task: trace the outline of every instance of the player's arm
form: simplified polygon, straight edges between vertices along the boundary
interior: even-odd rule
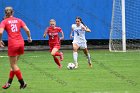
[[[2,36],[4,29],[5,28],[0,28],[0,47],[4,47],[4,42],[2,40]]]
[[[86,30],[84,31],[88,32],[92,32],[91,31],[86,25]]]
[[[27,26],[23,26],[23,28],[25,31],[28,37],[28,42],[32,42],[31,35],[29,28]]]
[[[70,38],[73,38],[73,34],[72,36],[74,30],[73,29],[72,27],[70,34]]]
[[[48,30],[48,29],[47,27],[43,35],[43,38],[46,38]]]
[[[91,32],[91,31],[87,26],[83,25],[82,27],[82,31],[83,30],[87,32]]]
[[[64,40],[64,34],[62,30],[60,40]]]

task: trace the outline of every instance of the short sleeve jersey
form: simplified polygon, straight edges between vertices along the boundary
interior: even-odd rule
[[[13,17],[9,17],[11,18],[7,18],[1,22],[0,27],[0,28],[4,28],[6,31],[8,35],[8,47],[12,46],[16,46],[20,44],[24,44],[24,42],[23,38],[21,34],[21,30],[19,30],[23,27],[27,25],[20,19]]]
[[[59,27],[51,28],[53,27],[48,27],[46,31],[47,35],[48,33],[49,39],[49,44],[53,43],[54,44],[55,43],[60,44],[59,32],[60,34],[62,31],[63,30]]]
[[[72,24],[72,28],[74,32],[74,38],[73,42],[76,42],[81,43],[82,42],[86,42],[85,35],[85,31],[81,28],[85,26],[82,24],[80,24],[80,26],[75,25],[77,24]]]

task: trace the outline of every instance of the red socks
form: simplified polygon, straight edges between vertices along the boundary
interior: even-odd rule
[[[14,71],[11,70],[9,74],[9,78],[12,79],[13,79],[15,74]]]
[[[16,76],[18,79],[19,80],[23,79],[22,76],[21,72],[19,71],[21,70],[18,70],[14,72]]]
[[[55,63],[59,66],[61,66],[59,59],[57,57],[53,56]]]
[[[9,76],[8,83],[11,84],[13,80],[15,74],[17,76],[18,80],[22,80],[23,81],[21,72],[19,71],[21,70],[13,71],[11,70],[9,74]]]
[[[56,52],[54,56],[61,56],[61,53],[57,52]]]
[[[22,79],[22,75],[20,71],[21,70],[16,70],[18,71],[10,71],[9,76],[10,79],[13,79],[14,77],[14,75],[16,75],[19,81],[20,80]]]

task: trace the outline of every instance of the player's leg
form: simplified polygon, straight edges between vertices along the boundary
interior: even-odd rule
[[[78,52],[77,52],[79,48],[79,46],[75,43],[73,43],[73,59],[75,64],[75,68],[78,68],[78,60],[77,62],[78,56]]]
[[[17,77],[20,84],[20,89],[23,89],[28,85],[24,82],[21,71],[20,72],[20,67],[18,71],[17,69],[15,72],[16,77]],[[16,59],[17,59],[16,63],[15,64],[16,66],[18,61],[20,57],[20,55],[24,54],[24,44],[22,45],[20,45],[18,51],[17,50],[17,55],[18,55]],[[19,66],[17,66],[17,67],[18,67]]]
[[[12,68],[11,67],[9,74],[9,78],[7,83],[3,86],[1,87],[4,89],[5,89],[9,88],[12,83],[13,79],[15,74]],[[8,46],[8,55],[14,55],[12,53],[16,51],[12,48],[14,47],[10,48]],[[9,59],[9,61],[10,61],[10,60]]]
[[[11,86],[14,76],[15,75],[13,70],[11,69],[10,69],[8,82],[3,86],[2,87],[3,89],[7,89]]]
[[[59,49],[57,48],[53,48],[51,52],[51,54],[53,57],[55,62],[58,66],[60,68],[63,66],[60,64],[60,60],[56,57],[61,55],[58,51]]]
[[[20,55],[18,55],[17,58],[17,63],[20,58]]]
[[[9,88],[13,80],[15,73],[12,67],[9,74],[9,78],[8,82],[1,88],[5,89]],[[12,57],[12,58],[11,60],[9,56],[10,65],[11,65],[11,61],[13,61],[13,62],[17,60],[16,57]]]
[[[83,51],[87,58],[89,66],[92,67],[91,59],[90,54],[87,48],[86,47]]]
[[[11,85],[15,74],[12,68],[10,69],[9,78],[7,84],[2,87],[6,89],[9,87],[11,86],[9,85]],[[17,59],[18,62],[20,56],[18,56]]]
[[[14,65],[17,60],[17,57],[15,56],[11,57],[9,57],[10,65],[11,69],[9,74],[9,78],[8,82],[1,88],[5,89],[9,88],[12,83],[15,73],[15,69],[16,70],[20,69],[15,65]],[[16,66],[16,67],[15,68],[15,66]]]
[[[21,71],[20,70],[20,69],[17,64],[17,59],[18,61],[19,56],[15,56],[17,57],[9,57],[11,67],[14,72],[14,73],[16,76],[20,84],[20,89],[23,88],[23,89],[28,85],[24,82]]]
[[[14,76],[15,74],[18,79],[20,83],[20,89],[23,88],[25,88],[27,85],[24,81],[22,77],[22,73],[20,71],[19,67],[17,65],[17,61],[18,61],[20,56],[15,56],[18,55],[24,54],[24,45],[25,44],[18,46],[20,47],[15,46],[17,47],[11,47],[9,48],[8,46],[8,52],[10,64],[11,69],[9,74],[9,78],[8,82],[2,87],[5,89],[9,88],[13,80]]]
[[[59,56],[61,61],[63,61],[64,57],[63,58],[63,53],[62,52],[58,52],[58,49],[59,48],[54,48],[57,49],[57,52],[55,52],[55,50],[51,52],[51,55],[54,56]]]
[[[63,53],[62,52],[58,52],[59,50],[60,48],[60,44],[56,44],[52,45],[54,44],[50,45],[52,44],[48,45],[50,46],[51,55],[54,56],[59,56],[61,61],[63,61],[64,57],[63,58]],[[56,50],[57,52],[51,50],[53,50],[53,48],[54,48],[58,49]]]

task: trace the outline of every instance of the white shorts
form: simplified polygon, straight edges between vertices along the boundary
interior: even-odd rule
[[[85,42],[71,42],[76,44],[82,49],[88,48],[87,47],[87,43]]]

